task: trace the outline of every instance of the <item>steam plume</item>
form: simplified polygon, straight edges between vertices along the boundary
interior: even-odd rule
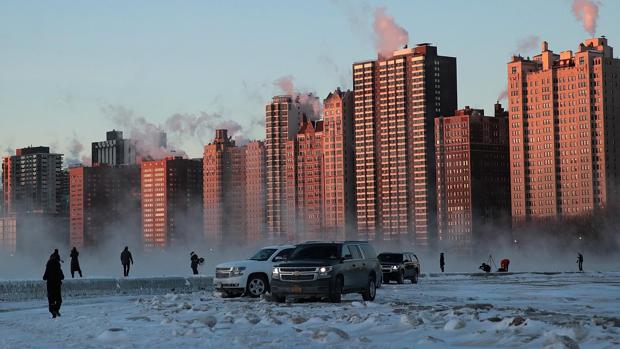
[[[529,51],[533,50],[537,48],[540,42],[540,37],[536,35],[531,35],[529,36],[521,39],[517,41],[517,46],[516,53],[520,53]]]
[[[320,100],[311,93],[307,91],[299,91],[295,86],[293,82],[294,76],[290,75],[286,75],[274,81],[274,85],[280,89],[284,94],[289,95],[297,99],[302,106],[302,108],[310,118],[318,118],[321,112],[322,107]]]
[[[392,56],[393,51],[401,48],[408,43],[409,38],[407,31],[395,22],[393,17],[386,15],[384,7],[375,8],[374,19],[375,44],[377,51],[381,57],[388,58]]]
[[[572,11],[576,19],[582,22],[583,27],[591,36],[595,36],[598,16],[599,12],[599,3],[595,1],[589,0],[574,0],[572,6]]]
[[[503,89],[500,93],[497,98],[497,101],[501,101],[507,98],[508,94],[508,93],[507,89]]]
[[[237,122],[223,119],[220,114],[211,114],[204,112],[200,112],[196,115],[192,114],[184,114],[178,113],[171,116],[165,122],[165,129],[170,132],[182,136],[196,137],[204,144],[206,139],[212,138],[216,129],[227,129],[230,135],[234,138],[241,136],[242,130],[242,126]]]
[[[66,162],[68,166],[78,165],[78,164],[82,163],[80,155],[85,148],[81,142],[77,139],[75,135],[74,136],[67,145],[66,154]]]

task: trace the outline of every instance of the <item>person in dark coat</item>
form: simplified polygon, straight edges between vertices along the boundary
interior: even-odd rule
[[[440,268],[442,273],[444,272],[445,264],[445,260],[444,253],[440,253]]]
[[[192,251],[190,254],[191,255],[190,259],[191,263],[191,268],[194,275],[198,275],[198,270],[199,258],[197,254],[194,254],[196,253]]]
[[[64,280],[64,275],[61,266],[59,256],[57,259],[54,255],[48,260],[43,278],[47,283],[47,293],[49,310],[53,318],[55,318],[60,315],[59,311],[62,303],[61,288],[62,280]]]
[[[73,247],[70,254],[71,262],[71,275],[73,279],[75,274],[73,273],[78,272],[80,277],[83,277],[78,258],[79,254],[79,253],[76,248],[77,247]]]
[[[580,253],[578,253],[577,264],[578,264],[578,268],[580,272],[583,271],[583,255]]]
[[[134,264],[131,252],[129,251],[127,246],[126,245],[124,249],[122,252],[120,257],[123,267],[124,272],[124,276],[127,277],[129,274],[130,268],[130,264]]]
[[[64,263],[65,262],[61,260],[58,249],[55,249],[53,253],[50,255],[50,259],[54,259],[60,262]]]

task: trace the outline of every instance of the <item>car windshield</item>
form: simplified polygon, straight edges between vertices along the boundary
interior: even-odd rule
[[[261,261],[267,261],[273,254],[277,249],[266,248],[258,251],[255,255],[250,258],[250,260]]]
[[[401,263],[403,260],[403,256],[402,254],[390,253],[383,253],[378,255],[378,257],[379,261],[383,262],[392,263]]]
[[[339,259],[339,245],[333,244],[311,244],[313,245],[298,246],[288,259],[290,260],[304,260],[311,259],[309,260],[324,259]]]

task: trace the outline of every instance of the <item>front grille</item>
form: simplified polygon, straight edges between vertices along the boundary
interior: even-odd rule
[[[284,281],[313,281],[315,278],[314,272],[313,274],[302,274],[298,275],[292,274],[285,274],[281,275],[281,279]]]
[[[282,281],[288,281],[292,282],[297,281],[312,281],[317,279],[317,274],[318,268],[314,267],[280,267],[280,277]]]
[[[314,272],[318,269],[315,267],[280,267],[281,272]]]
[[[229,278],[230,276],[230,268],[216,268],[216,278]]]

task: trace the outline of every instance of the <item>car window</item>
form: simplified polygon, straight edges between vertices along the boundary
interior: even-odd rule
[[[285,260],[289,258],[291,254],[294,250],[294,248],[286,248],[288,249],[284,249],[277,253],[276,256],[273,257],[274,261],[276,259],[281,260]]]
[[[343,258],[348,260],[353,259],[353,255],[348,246],[344,246],[343,245],[341,254]]]
[[[378,257],[379,261],[387,263],[401,263],[403,260],[403,256],[402,254],[394,253],[380,253]]]
[[[419,262],[419,260],[417,256],[417,255],[414,254],[413,256],[415,259],[415,261]]]
[[[406,262],[411,262],[411,259],[409,254],[403,254],[403,262],[408,263]]]
[[[348,246],[350,253],[351,251],[352,259],[362,259],[362,255],[360,250],[359,250],[358,246],[354,245],[350,245]]]
[[[250,258],[250,260],[261,261],[267,261],[277,250],[278,249],[267,248],[266,249],[262,249],[258,251],[255,255]]]
[[[377,258],[377,255],[374,249],[371,244],[365,243],[360,245],[364,253],[364,255],[366,259],[370,259]]]
[[[310,244],[306,245],[301,245],[296,248],[290,256],[288,260],[320,259],[336,259],[340,258],[340,254],[338,253],[339,247],[337,244]]]

